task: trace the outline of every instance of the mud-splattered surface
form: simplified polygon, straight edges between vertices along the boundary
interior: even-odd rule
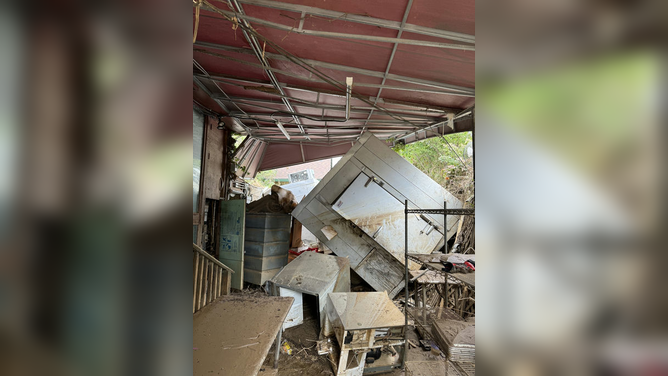
[[[255,375],[261,367],[262,359],[271,346],[294,299],[287,297],[270,297],[266,295],[235,294],[221,297],[193,315],[193,375]]]
[[[286,330],[283,335],[283,339],[288,339],[293,349],[293,355],[281,354],[277,376],[335,376],[327,356],[318,356],[315,343],[318,336],[317,321],[308,317],[303,324]],[[383,376],[429,376],[433,375],[444,376],[447,368],[444,357],[435,355],[420,348],[410,348],[407,366],[407,373],[400,369],[393,370],[392,372],[382,373]],[[272,368],[274,356],[274,348],[272,348],[261,368],[268,370]],[[409,336],[415,343],[418,339],[417,332],[411,330]]]
[[[284,354],[280,355],[278,372],[278,376],[333,376],[334,374],[327,356],[318,356],[316,348],[316,342],[318,338],[318,321],[317,316],[309,309],[312,307],[306,307],[306,315],[303,324],[285,330],[282,337],[289,342],[292,349],[292,355]],[[261,368],[272,368],[275,354],[275,347],[272,347]]]

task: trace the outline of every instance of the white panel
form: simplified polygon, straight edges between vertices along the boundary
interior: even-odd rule
[[[290,310],[284,322],[283,327],[284,330],[291,327],[299,325],[303,323],[303,302],[302,293],[280,287],[279,290],[279,295],[285,297],[293,297],[294,301]]]
[[[404,234],[405,226],[404,204],[395,199],[382,187],[373,181],[369,181],[370,177],[362,172],[339,198],[332,207],[336,212],[354,223],[403,263],[404,259],[405,238]],[[411,214],[409,218],[409,237],[410,253],[431,253],[438,245],[442,235],[430,226],[417,215]]]

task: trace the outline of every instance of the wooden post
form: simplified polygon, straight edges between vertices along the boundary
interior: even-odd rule
[[[195,313],[196,309],[197,284],[198,280],[197,276],[198,272],[199,262],[200,257],[198,252],[194,252],[195,258],[194,264],[193,285],[194,285],[193,290],[193,313]]]
[[[208,302],[207,298],[207,294],[209,291],[209,284],[205,282],[209,280],[209,264],[210,264],[209,260],[205,260],[204,263],[204,278],[202,278],[202,283],[204,286],[204,293],[202,294],[204,299],[202,299],[202,307],[204,307]]]
[[[197,292],[197,303],[196,310],[199,310],[201,307],[201,289],[202,291],[201,282],[201,276],[203,272],[203,267],[204,259],[200,256],[200,261],[198,266],[197,285],[198,283]]]

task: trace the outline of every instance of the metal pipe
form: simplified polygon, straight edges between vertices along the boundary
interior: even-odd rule
[[[470,94],[474,97],[475,91],[474,89],[432,81],[415,78],[393,74],[388,74],[386,79],[397,81],[433,87],[460,92],[464,94]],[[366,75],[372,77],[382,78],[385,73],[382,72],[353,67],[330,63],[309,59],[300,58],[300,60],[308,65],[354,73]],[[203,42],[196,42],[194,45],[212,48],[237,52],[250,54],[253,52],[246,50],[213,43]],[[278,60],[291,61],[287,57],[276,53],[265,52],[264,55],[269,58]],[[307,77],[297,76],[303,80]],[[319,80],[314,80],[319,82]]]
[[[254,35],[247,33],[246,30],[242,30],[245,37],[256,56],[260,61],[273,86],[279,91],[281,95],[285,95],[285,93],[271,70],[265,68],[270,68],[270,66],[261,50],[258,42]],[[244,10],[236,0],[228,0],[229,5],[234,9],[235,5],[238,12],[234,12],[235,14],[245,16]],[[308,139],[308,136],[301,126],[301,122],[297,117],[293,117],[294,120],[301,133]],[[289,112],[294,113],[296,112],[287,99],[282,99],[282,100]],[[250,28],[250,25],[246,19],[242,19],[246,27]],[[220,11],[224,13],[226,11]],[[234,6],[232,6],[233,2]]]
[[[279,358],[280,354],[280,350],[282,335],[283,327],[282,329],[282,325],[277,335],[276,339],[275,354],[273,368],[276,369],[278,368]]]
[[[404,352],[402,362],[402,369],[405,370],[406,360],[408,353],[408,343],[407,339],[408,323],[408,301],[409,297],[408,282],[408,200],[405,200],[405,208],[404,212],[405,216],[405,261],[405,308],[404,306],[405,312],[404,313],[405,317],[404,338]]]
[[[357,87],[382,88],[390,90],[394,90],[427,93],[471,97],[471,95],[451,91],[425,88],[416,88],[400,86],[361,83],[356,83]],[[228,81],[235,81],[261,85],[266,86],[274,86],[269,83],[246,78],[234,77],[216,73],[206,78],[227,84],[241,86],[245,87],[246,90],[253,90],[253,87],[248,87],[241,85],[231,83]],[[343,96],[342,94],[330,91],[322,90],[317,90],[303,86],[297,85],[291,85],[280,83],[281,87],[287,89],[337,96]],[[272,71],[311,82],[322,82],[322,80],[299,75],[278,69],[272,68]],[[245,64],[258,66],[258,64],[243,62]],[[198,77],[202,77],[203,75],[194,73],[193,76]],[[385,99],[386,102],[396,104]],[[219,54],[214,56],[222,57]]]
[[[432,123],[424,123],[424,121],[433,120],[433,118],[427,118],[421,119],[412,119],[413,122],[391,119],[378,119],[368,120],[372,123],[390,123],[410,125],[410,128],[418,128],[418,125],[431,128],[433,127]],[[249,117],[243,118],[240,113],[231,112],[229,116],[238,118],[241,120],[251,120],[264,121],[261,119],[253,119],[252,117],[254,116],[271,118],[273,113],[251,112],[246,111],[243,115],[247,115]],[[343,117],[332,117],[328,118],[316,118],[317,120],[335,122],[345,122],[346,120],[360,122],[364,122],[365,118],[359,118],[347,119]],[[313,115],[301,114],[294,114],[295,116],[305,118],[313,118]],[[285,116],[290,116],[294,115],[290,113],[289,114],[285,114]],[[273,112],[283,112],[277,110]],[[271,119],[271,123],[275,120]],[[418,120],[418,124],[414,122]],[[253,105],[249,104],[247,105],[251,106]],[[266,109],[272,109],[271,107]],[[409,114],[407,117],[411,117]],[[341,125],[343,128],[345,125]]]
[[[397,43],[427,47],[471,51],[475,51],[475,45],[469,45],[437,42],[409,39],[400,39],[389,37],[333,32],[310,30],[303,29],[299,30],[291,26],[273,22],[260,18],[249,16],[242,12],[238,12],[226,11],[218,9],[219,12],[231,17],[235,17],[246,22],[251,21],[255,23],[263,25],[280,30],[288,31],[301,34],[332,38],[345,39],[350,39],[388,43]],[[210,11],[215,11],[210,7],[204,4],[202,7]],[[236,0],[231,0],[236,3]]]
[[[229,96],[229,98],[219,98],[220,100],[243,104],[250,106],[275,110],[275,108],[253,104],[254,103],[261,103],[269,105],[281,105],[283,104],[269,99],[264,99],[243,97]],[[414,118],[433,121],[438,120],[442,117],[443,113],[439,112],[432,115],[428,115],[423,113],[418,114],[413,112],[427,112],[423,110],[401,110],[391,109],[392,113],[404,114],[406,118]],[[338,111],[346,111],[346,107],[340,105],[318,104],[310,102],[304,101],[295,103],[294,106],[298,107],[302,107],[333,110]],[[367,113],[374,108],[370,107],[365,107],[349,106],[350,112],[363,113]],[[398,122],[405,123],[404,121],[392,119],[391,122]],[[366,121],[364,118],[353,119],[353,120]],[[376,119],[367,121],[371,122],[383,119]],[[214,98],[217,97],[214,93]]]
[[[378,101],[383,90],[383,86],[385,83],[395,56],[398,47],[398,43],[395,43],[394,45],[384,73],[383,78],[381,82],[381,86],[379,89],[373,104],[374,108]],[[404,12],[401,24],[399,30],[397,34],[397,38],[401,38],[403,33],[403,29],[405,25],[412,6],[413,0],[409,0]],[[366,130],[366,126],[368,121],[371,117],[373,113],[374,109],[372,108],[368,115],[367,120],[364,125],[362,129],[362,133]]]
[[[231,112],[220,100],[213,99],[213,94],[198,78],[194,77],[193,76],[193,80],[198,87],[202,90],[218,104],[222,110],[228,114]],[[246,131],[250,133],[250,131],[248,127],[240,121],[237,123],[241,125]],[[243,112],[243,110],[237,106],[235,105],[239,110]],[[259,126],[256,121],[256,124],[259,128]],[[222,89],[218,88],[223,92]]]
[[[335,19],[363,24],[383,27],[397,30],[401,27],[399,22],[348,13],[345,13],[313,7],[268,0],[237,0],[241,3],[276,9],[286,10]],[[431,28],[410,24],[405,24],[405,30],[413,33],[425,35],[464,42],[475,43],[475,36],[466,34]]]
[[[443,212],[444,218],[444,232],[443,230],[444,235],[445,243],[444,241],[445,252],[446,254],[450,253],[448,251],[448,239],[447,232],[448,234],[447,221],[447,201],[444,200],[444,214]]]

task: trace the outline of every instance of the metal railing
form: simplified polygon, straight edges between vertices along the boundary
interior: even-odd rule
[[[198,245],[193,244],[193,314],[219,297],[230,293],[231,283],[231,274],[235,272],[220,262],[203,250]]]

